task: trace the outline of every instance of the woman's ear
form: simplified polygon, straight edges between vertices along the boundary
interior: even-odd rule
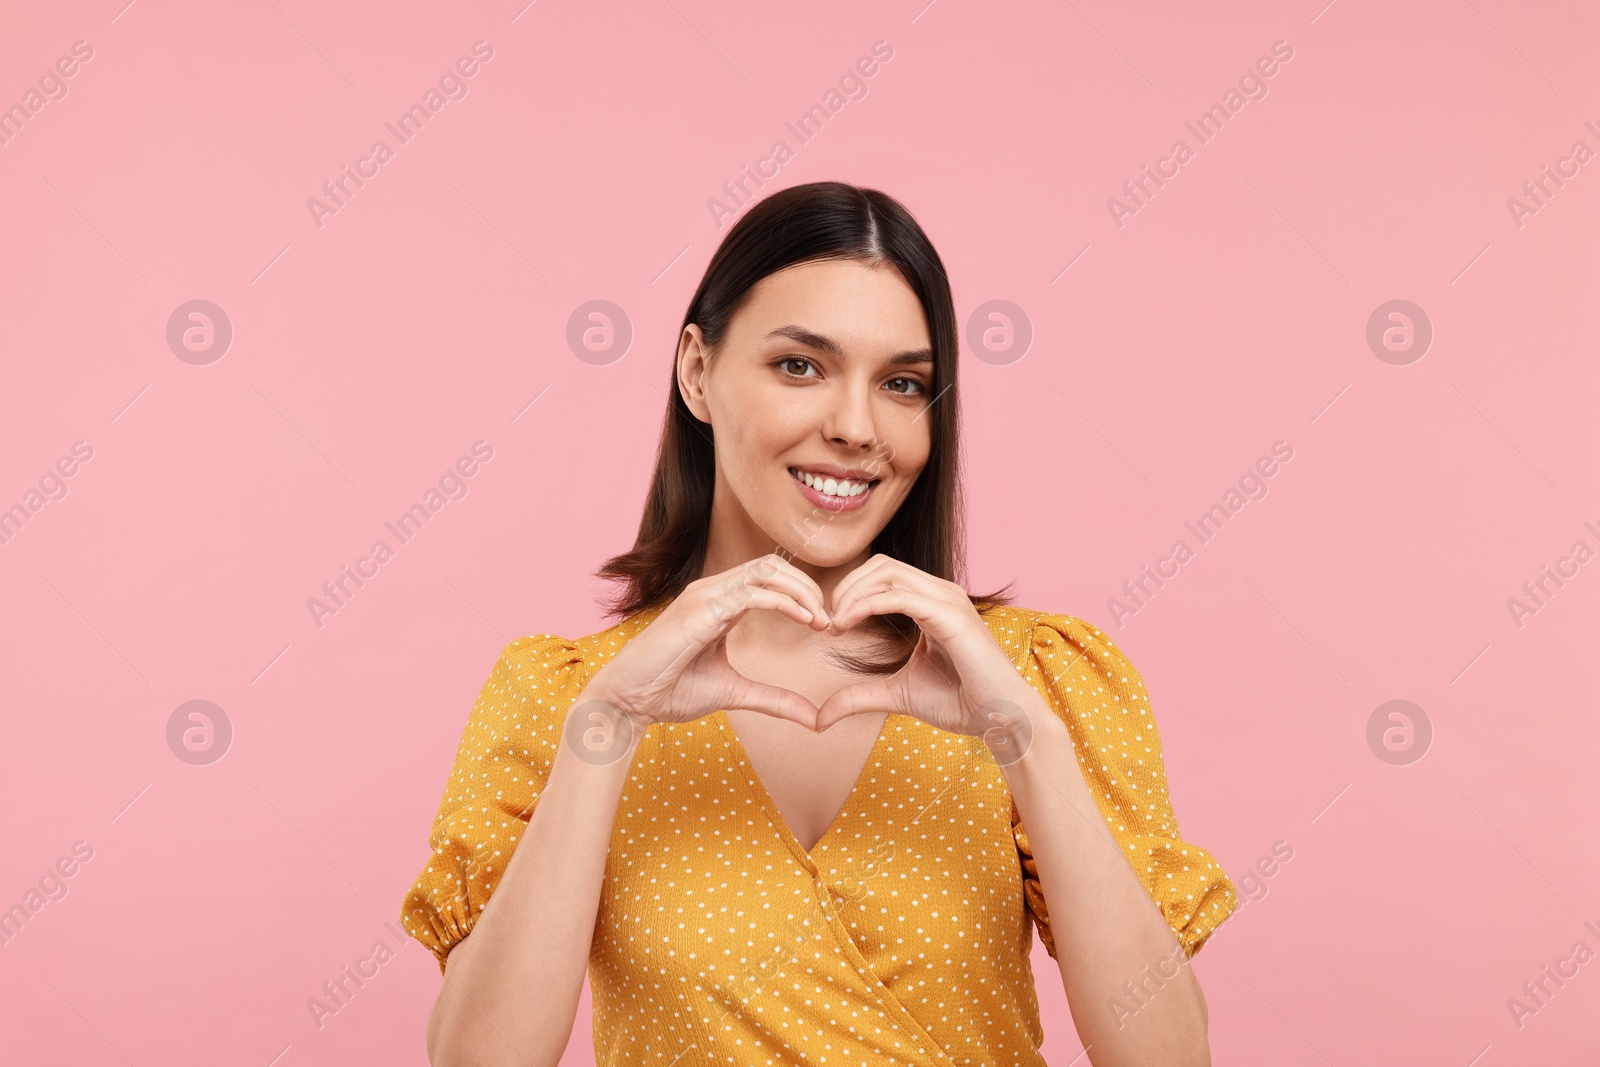
[[[700,422],[711,423],[709,408],[705,400],[704,379],[709,365],[710,354],[698,324],[691,323],[683,329],[676,359],[676,371],[678,388],[688,409]]]

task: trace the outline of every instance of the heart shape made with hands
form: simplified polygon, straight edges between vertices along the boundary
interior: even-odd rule
[[[797,722],[803,721],[797,713],[802,708],[810,710],[812,722],[804,724],[818,734],[847,715],[839,714],[823,718],[823,708],[850,707],[850,714],[863,714],[874,710],[895,711],[902,705],[897,701],[884,699],[885,694],[860,688],[866,683],[851,683],[843,686],[819,706],[808,697],[784,686],[755,681],[742,673],[727,660],[725,637],[710,653],[723,669],[734,676],[745,689],[746,702],[741,705],[771,713],[775,707],[784,706],[781,717]],[[836,612],[845,593],[844,586],[836,587],[830,602],[824,605],[828,626],[818,633],[836,637],[848,633],[875,613],[870,612],[842,623],[836,620]],[[845,703],[840,704],[840,694],[846,694]],[[867,681],[881,681],[881,675]]]
[[[820,632],[835,636],[846,634],[867,618],[899,614],[917,622],[917,641],[907,661],[894,673],[873,675],[841,687],[819,705],[791,690],[737,677],[769,708],[783,708],[778,714],[822,732],[847,717],[879,711],[903,714],[950,732],[981,737],[998,753],[1008,740],[1032,738],[1028,707],[1037,712],[1038,695],[1020,678],[1010,657],[1001,649],[964,588],[881,553],[856,568],[836,585],[826,603],[814,599],[826,625]]]

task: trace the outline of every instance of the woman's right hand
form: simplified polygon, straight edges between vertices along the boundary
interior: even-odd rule
[[[670,604],[592,677],[569,714],[569,735],[587,733],[583,747],[596,750],[611,748],[617,740],[628,745],[651,724],[689,722],[723,708],[752,709],[815,729],[817,706],[792,690],[753,681],[732,668],[725,654],[725,636],[732,626],[750,610],[773,610],[820,631],[827,628],[829,620],[820,587],[810,576],[774,553],[690,583]],[[618,712],[629,720],[630,729],[621,727]],[[613,737],[618,728],[625,730],[622,738]],[[604,705],[586,707],[598,700]]]

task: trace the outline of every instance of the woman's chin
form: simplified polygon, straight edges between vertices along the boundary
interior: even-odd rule
[[[870,547],[870,539],[857,542],[855,538],[847,542],[842,539],[817,537],[796,545],[792,539],[777,539],[792,556],[792,561],[823,569],[837,568],[850,564],[862,556]]]

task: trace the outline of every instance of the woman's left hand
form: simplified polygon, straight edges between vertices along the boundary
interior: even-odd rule
[[[922,632],[909,661],[893,675],[877,677],[839,689],[821,705],[817,719],[818,732],[851,715],[882,710],[912,716],[946,731],[982,737],[1004,765],[1024,755],[1032,739],[1032,716],[1038,714],[1044,703],[998,644],[964,589],[891,557],[876,554],[842,580],[835,589],[829,611],[832,633],[843,633],[871,615],[902,613],[915,621]]]

